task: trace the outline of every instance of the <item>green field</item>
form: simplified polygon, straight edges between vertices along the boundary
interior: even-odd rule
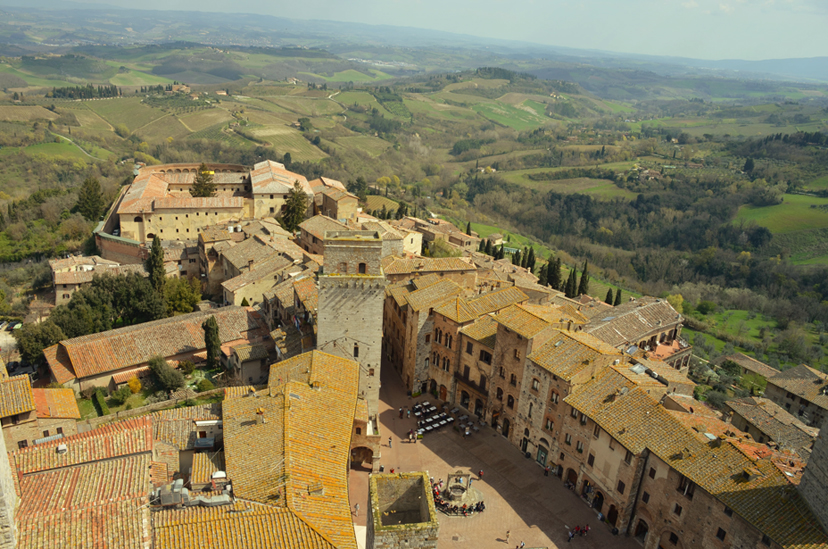
[[[132,70],[130,72],[124,73],[119,73],[109,79],[109,82],[118,86],[144,86],[173,83],[173,80],[160,76],[138,71]]]
[[[336,139],[337,143],[349,148],[354,148],[364,151],[373,156],[378,156],[391,147],[391,143],[388,142],[376,137],[370,136],[354,136],[350,137],[340,137]]]
[[[815,190],[824,190],[828,189],[828,176],[823,176],[810,182],[806,185],[808,189]]]
[[[282,155],[288,152],[291,154],[291,158],[296,161],[317,161],[327,156],[325,153],[310,143],[300,131],[281,125],[279,126],[268,126],[258,127],[247,130],[251,133],[258,139],[271,143],[278,154]]]
[[[398,202],[395,201],[380,195],[368,195],[366,201],[366,210],[368,211],[381,210],[385,206],[387,212],[397,211],[398,206]]]
[[[822,205],[828,205],[828,198],[820,198],[808,196],[785,194],[783,203],[779,205],[761,207],[743,206],[739,209],[736,220],[753,221],[759,225],[767,228],[775,234],[781,234],[804,230],[824,228],[828,228],[828,210],[820,208],[811,208],[811,204]]]
[[[126,125],[129,130],[133,131],[165,115],[162,111],[150,107],[142,103],[140,98],[118,98],[116,99],[108,99],[88,101],[86,103],[90,109],[99,115],[110,124],[114,126],[121,124]]]
[[[153,121],[135,130],[135,134],[141,137],[142,140],[149,142],[156,142],[163,141],[169,138],[178,139],[188,136],[191,132],[176,117],[169,115]]]
[[[52,79],[35,75],[27,72],[22,71],[8,65],[0,64],[0,72],[11,74],[19,77],[26,81],[29,87],[55,87],[74,86],[79,84],[73,83],[63,80]]]
[[[547,123],[548,119],[543,116],[536,113],[530,113],[522,109],[501,103],[484,103],[471,106],[474,111],[494,122],[520,131],[537,128]]]
[[[183,115],[178,117],[181,122],[192,132],[199,131],[214,125],[227,122],[234,119],[225,109],[211,108],[198,111],[192,114]]]
[[[26,153],[36,155],[57,156],[87,161],[92,160],[74,145],[68,142],[64,141],[60,143],[43,143],[29,146],[24,149]]]

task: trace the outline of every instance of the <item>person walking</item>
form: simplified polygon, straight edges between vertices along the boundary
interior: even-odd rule
[[[581,529],[581,536],[586,536],[590,528],[588,524]]]
[[[403,409],[401,406],[399,409],[399,418],[402,419],[403,417]]]
[[[574,536],[573,532],[570,530],[568,533],[568,542],[571,542]]]
[[[549,476],[549,466],[547,465],[544,470],[544,476]]]
[[[510,534],[511,534],[510,530],[507,530],[506,535],[506,543],[508,543],[510,538]]]
[[[525,547],[525,543],[522,541],[521,541],[518,547],[520,548],[518,549],[524,549]]]
[[[389,435],[388,443],[388,447],[391,448],[392,446],[392,439]]]
[[[359,510],[360,506],[359,503],[356,503],[354,507],[355,509],[355,516],[359,517]]]
[[[407,415],[407,419],[410,419],[411,411],[409,407],[406,411]]]
[[[478,480],[482,480],[483,476],[483,471],[481,468],[478,473]]]

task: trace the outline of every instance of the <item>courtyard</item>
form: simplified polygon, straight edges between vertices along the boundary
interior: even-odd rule
[[[511,549],[524,541],[526,548],[555,548],[567,543],[568,531],[576,526],[590,525],[589,535],[571,540],[573,544],[594,549],[611,547],[615,549],[640,548],[639,544],[631,538],[612,534],[610,526],[598,522],[597,513],[553,475],[546,477],[542,468],[534,460],[525,458],[523,454],[490,426],[481,426],[480,431],[466,438],[449,426],[428,434],[415,444],[407,442],[407,433],[416,426],[415,416],[399,418],[399,407],[409,408],[427,399],[433,404],[438,400],[429,395],[412,398],[408,397],[399,376],[390,368],[383,368],[380,396],[380,426],[382,437],[381,463],[387,471],[425,471],[437,481],[458,470],[472,473],[472,486],[483,494],[487,510],[469,517],[446,516],[438,511],[440,525],[439,548]],[[368,472],[352,470],[350,476],[351,505],[358,503],[360,510],[354,521],[360,546],[364,548],[368,481]],[[481,481],[476,478],[479,470],[485,472]]]

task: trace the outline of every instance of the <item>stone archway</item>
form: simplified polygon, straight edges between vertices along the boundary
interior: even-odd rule
[[[602,492],[596,490],[595,496],[592,503],[592,507],[598,512],[602,512],[604,501],[604,496]]]
[[[577,482],[578,475],[576,471],[570,468],[566,470],[566,481],[573,485],[573,486],[578,483]]]
[[[364,447],[356,447],[351,449],[351,468],[357,470],[371,472],[372,470],[373,452],[370,448]]]
[[[615,527],[617,522],[618,516],[618,511],[615,505],[611,505],[608,511],[607,516],[607,522]]]
[[[440,385],[439,390],[439,396],[440,400],[445,401],[443,402],[447,401],[447,390],[446,386],[442,385]]]
[[[639,519],[634,532],[634,536],[640,543],[645,543],[648,535],[649,527],[647,523],[643,519]]]
[[[502,428],[502,435],[508,438],[510,427],[510,423],[509,419],[504,419],[503,421]]]
[[[658,547],[661,549],[683,549],[683,545],[681,540],[678,535],[674,532],[670,530],[664,530],[661,535]]]

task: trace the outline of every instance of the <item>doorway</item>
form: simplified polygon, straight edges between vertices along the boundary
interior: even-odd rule
[[[524,437],[522,440],[521,445],[520,447],[522,452],[526,453],[528,448],[529,441],[528,439]]]
[[[548,458],[548,452],[546,448],[539,446],[538,449],[536,461],[542,466],[546,466],[547,456]]]
[[[447,401],[447,389],[444,385],[440,385],[439,396],[440,400],[445,401],[443,402]]]
[[[604,501],[604,495],[599,491],[597,491],[595,496],[593,500],[592,506],[598,513],[602,512],[603,505]]]
[[[507,418],[503,420],[502,432],[503,436],[508,438],[509,431],[510,427],[510,422]]]
[[[482,418],[484,414],[484,409],[482,401],[480,399],[476,399],[475,403],[475,407],[474,414],[480,418]]]
[[[607,516],[607,520],[612,526],[616,526],[618,516],[618,512],[617,508],[613,505],[611,505],[608,512]]]

